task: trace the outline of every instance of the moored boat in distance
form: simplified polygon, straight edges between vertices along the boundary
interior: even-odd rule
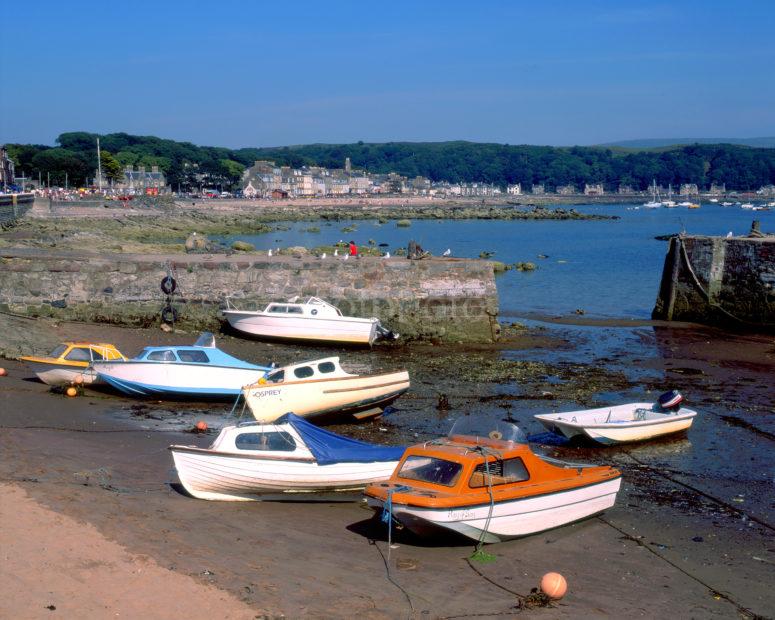
[[[233,357],[217,348],[214,335],[204,331],[193,345],[146,347],[133,359],[117,361],[97,361],[92,365],[99,377],[111,386],[128,395],[179,398],[229,399],[240,394],[242,387],[259,379],[272,367],[253,364]]]
[[[251,311],[232,308],[228,299],[226,309],[221,312],[234,329],[247,334],[268,338],[372,345],[377,339],[397,339],[398,335],[382,326],[378,318],[345,317],[338,308],[316,297],[310,297],[306,302],[299,302],[298,297],[294,297],[286,302],[273,302],[268,304],[263,311]]]
[[[605,445],[641,441],[687,430],[692,424],[697,412],[680,406],[684,399],[678,392],[672,391],[661,395],[658,403],[632,403],[616,406],[559,413],[539,414],[534,416],[548,430],[564,436],[569,439],[584,437]]]
[[[384,480],[390,476],[404,451],[404,447],[381,446],[359,441],[326,431],[289,413],[274,424],[249,423],[224,427],[209,448],[175,445],[169,446],[181,484],[194,497],[207,500],[244,501],[266,499],[318,499],[318,493],[357,491],[374,482]]]
[[[566,464],[532,453],[519,429],[512,424],[497,422],[482,430],[461,428],[473,415],[456,423],[447,439],[432,441],[409,447],[389,481],[370,485],[364,491],[369,506],[383,513],[383,519],[396,521],[417,535],[430,535],[456,533],[478,541],[492,543],[539,532],[581,520],[612,507],[621,484],[621,473],[612,467]],[[483,424],[474,418],[473,424]]]
[[[93,362],[105,360],[127,360],[113,344],[80,342],[66,342],[59,345],[47,356],[27,356],[19,357],[20,361],[24,361],[40,380],[49,385],[55,386],[78,382],[88,386],[99,381],[96,373],[92,367]]]
[[[298,416],[311,418],[352,416],[361,419],[381,415],[386,407],[410,388],[409,373],[404,370],[368,375],[357,375],[348,373],[342,369],[338,357],[330,357],[290,365],[273,370],[255,383],[245,386],[242,392],[248,407],[257,421],[266,423],[274,421],[287,412],[292,412]]]
[[[648,208],[659,208],[663,206],[663,203],[659,199],[659,194],[657,188],[655,178],[652,185],[652,199],[641,206]]]

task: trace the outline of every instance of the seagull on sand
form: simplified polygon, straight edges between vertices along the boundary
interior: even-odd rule
[[[345,254],[343,260],[347,260],[349,258],[349,254]]]
[[[390,257],[390,253],[388,250],[383,256],[382,258],[389,259]]]
[[[442,253],[442,256],[450,256],[452,252],[450,248],[447,249],[447,250]]]
[[[338,256],[338,248],[335,248],[334,255],[335,257]]]
[[[730,238],[733,237],[733,232],[731,231],[729,231],[726,236],[726,238]]]
[[[269,249],[267,254],[270,258],[272,255],[272,251],[273,250]]]
[[[320,258],[323,259],[325,259],[327,255],[325,252],[323,252]]]

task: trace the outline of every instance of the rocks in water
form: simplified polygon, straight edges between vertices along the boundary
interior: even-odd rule
[[[511,265],[509,265],[499,261],[492,261],[493,269],[494,273],[499,273],[511,270]]]
[[[489,258],[495,254],[495,252],[493,251],[483,251],[479,253],[479,258],[485,259]]]
[[[232,243],[231,246],[232,249],[238,251],[250,252],[255,250],[255,246],[248,242],[237,240]]]
[[[401,219],[396,222],[396,226],[399,227],[410,227],[411,225],[411,220],[407,219]]]
[[[519,271],[531,271],[536,270],[537,267],[535,263],[529,262],[519,262],[514,264],[514,268]]]
[[[187,252],[206,251],[209,245],[209,242],[207,236],[198,234],[194,232],[187,237],[185,244],[185,248]]]

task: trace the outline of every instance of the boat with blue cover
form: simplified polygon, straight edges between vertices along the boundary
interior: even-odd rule
[[[231,399],[240,394],[243,386],[256,382],[273,367],[253,364],[236,358],[217,348],[214,335],[204,331],[192,346],[164,346],[146,347],[134,358],[127,360],[93,362],[93,367],[100,379],[116,389],[130,396],[182,398]]]
[[[169,446],[181,484],[193,497],[210,500],[241,501],[268,499],[322,499],[321,493],[357,491],[372,483],[388,479],[404,453],[404,447],[381,446],[360,441],[327,431],[289,412],[271,425],[252,422],[224,427],[209,448],[175,445]],[[350,496],[339,494],[337,499],[348,500]]]

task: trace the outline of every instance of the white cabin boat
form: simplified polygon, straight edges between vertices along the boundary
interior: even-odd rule
[[[341,368],[338,357],[330,357],[282,367],[271,371],[257,382],[243,388],[242,393],[249,409],[258,422],[272,422],[289,411],[301,417],[313,417],[351,415],[358,419],[380,415],[387,406],[409,389],[410,383],[408,371],[403,370],[372,375],[356,375],[348,373]]]
[[[317,427],[290,413],[275,424],[268,425],[252,423],[224,427],[209,448],[175,445],[169,446],[181,484],[194,497],[208,500],[245,501],[265,499],[317,499],[313,494],[361,490],[368,484],[389,478],[404,452],[404,448],[373,445],[338,435]]]
[[[661,403],[632,403],[617,406],[550,414],[540,414],[533,416],[538,420],[550,431],[560,434],[569,439],[576,437],[587,437],[599,443],[609,445],[627,442],[642,441],[687,430],[698,412],[679,406],[683,399],[677,392],[670,392],[660,398]]]
[[[252,335],[270,338],[300,340],[323,341],[372,345],[378,338],[396,339],[399,335],[383,327],[378,318],[364,318],[344,316],[338,308],[316,297],[311,297],[305,302],[300,302],[296,296],[287,302],[270,302],[263,311],[252,311],[233,309],[227,299],[227,308],[222,314],[234,329]]]

